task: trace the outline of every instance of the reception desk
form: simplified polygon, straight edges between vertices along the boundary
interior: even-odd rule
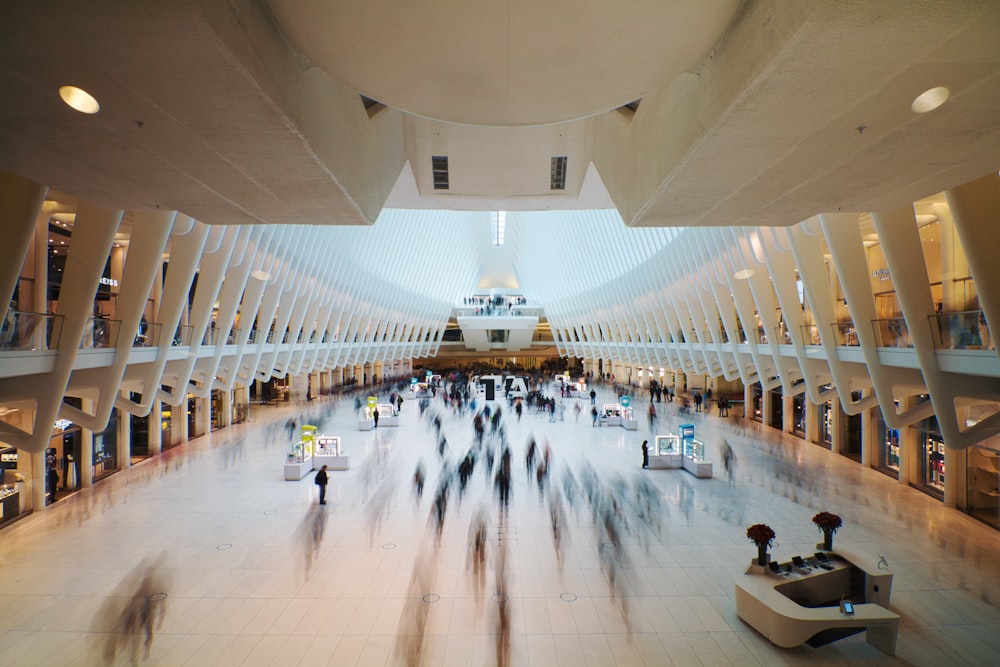
[[[900,617],[888,609],[892,580],[892,572],[877,569],[875,559],[867,555],[839,550],[827,553],[830,559],[829,569],[823,569],[813,557],[805,559],[806,568],[797,567],[790,562],[781,564],[781,574],[753,565],[735,581],[735,603],[738,616],[777,646],[788,648],[799,646],[804,643],[817,647],[860,632],[866,632],[866,641],[888,655],[894,655]],[[843,599],[854,603],[854,614],[844,614],[841,605]]]

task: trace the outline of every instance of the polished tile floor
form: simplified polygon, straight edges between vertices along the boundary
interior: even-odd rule
[[[723,437],[734,447],[738,465],[731,485],[718,468],[714,480],[698,480],[683,471],[640,471],[640,442],[650,434],[643,420],[639,432],[592,427],[586,407],[578,419],[569,401],[562,420],[526,413],[520,421],[504,412],[513,470],[512,505],[503,515],[481,469],[476,469],[460,502],[454,481],[439,537],[433,512],[442,461],[452,472],[473,441],[472,419],[441,412],[447,448],[440,458],[437,434],[412,401],[404,403],[400,427],[358,432],[351,402],[252,409],[251,422],[205,436],[108,479],[0,532],[0,665],[59,665],[139,664],[156,665],[492,665],[505,650],[509,665],[804,665],[851,664],[996,665],[1000,659],[1000,533],[874,471],[796,439],[738,429],[710,415],[691,418],[716,462]],[[756,552],[743,533],[750,523],[766,522],[777,531],[776,558],[811,553],[820,536],[809,520],[820,509],[840,513],[845,523],[834,542],[887,559],[895,578],[891,606],[902,618],[895,659],[878,652],[860,634],[821,648],[776,649],[735,616],[732,585]],[[341,435],[352,470],[332,473],[327,507],[319,508],[313,479],[283,481],[287,418],[307,410],[329,435]],[[544,499],[525,473],[524,454],[530,435],[551,446],[550,493]],[[484,571],[474,576],[469,527],[485,517]],[[590,509],[613,498],[622,511],[614,540]],[[633,501],[642,488],[654,488],[658,510],[643,522]],[[564,481],[588,479],[588,469],[596,474],[594,505]],[[426,489],[418,503],[411,481],[418,460],[427,472]],[[679,418],[663,403],[657,432],[674,432]],[[145,656],[142,613],[129,604],[134,597],[156,631]],[[560,550],[555,549],[551,520],[554,497],[559,496]],[[130,618],[134,634],[118,634]],[[660,521],[659,531],[641,530]]]

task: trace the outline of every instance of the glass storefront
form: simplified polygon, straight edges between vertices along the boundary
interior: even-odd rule
[[[792,406],[793,413],[792,422],[792,433],[802,438],[806,438],[806,400],[804,394],[800,394],[793,397]]]
[[[234,386],[232,404],[232,417],[231,415],[232,424],[236,424],[244,422],[248,419],[248,405],[246,388],[238,384]]]
[[[144,459],[150,457],[149,440],[149,415],[145,416],[129,415],[130,423],[130,457],[133,463]],[[142,401],[142,394],[132,393],[131,400],[137,403]]]
[[[93,481],[96,482],[118,470],[117,449],[118,409],[112,410],[111,418],[103,431],[94,433],[93,438],[92,460],[93,464]]]
[[[832,449],[833,441],[833,419],[834,419],[832,402],[825,402],[818,406],[819,429],[818,430],[818,441],[815,443],[828,449]]]
[[[210,422],[212,431],[218,430],[224,427],[224,398],[222,390],[213,389],[211,392],[211,407]]]
[[[967,510],[971,516],[996,528],[1000,528],[1000,450],[979,446],[974,446],[966,449],[968,478],[967,489]]]
[[[859,462],[861,461],[862,451],[862,418],[861,414],[849,415],[845,413],[842,420],[843,430],[843,434],[842,454],[847,457]],[[852,401],[856,402],[861,400],[864,392],[858,391],[851,392]]]
[[[944,498],[945,466],[945,445],[935,416],[922,421],[920,427],[919,443],[920,475],[915,486],[931,495],[940,499]]]
[[[770,407],[768,419],[768,423],[771,427],[779,430],[783,430],[783,395],[782,388],[779,387],[770,391]]]
[[[763,408],[762,403],[763,392],[761,384],[759,382],[751,385],[751,394],[752,402],[749,413],[749,418],[759,422],[763,422],[763,416],[762,412]]]
[[[78,490],[80,482],[80,466],[82,435],[82,428],[65,420],[60,420],[57,424],[46,453],[46,470],[54,469],[58,478],[56,485],[57,499],[66,493]],[[51,489],[47,488],[47,492],[51,497]]]
[[[176,414],[177,408],[165,403],[161,405],[160,419],[161,439],[161,450],[164,451],[173,448],[179,444],[179,437],[174,435],[174,427],[176,423],[174,419],[174,414]]]
[[[875,469],[899,480],[900,442],[900,430],[891,428],[885,423],[881,408],[875,408],[875,441],[876,445]]]

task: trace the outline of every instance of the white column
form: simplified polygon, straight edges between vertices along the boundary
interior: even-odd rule
[[[92,486],[93,482],[93,448],[94,432],[84,427],[81,434],[80,468],[79,483],[80,489]],[[82,406],[85,411],[91,412],[94,408],[94,402],[89,400],[83,399]]]
[[[29,457],[30,472],[28,476],[32,483],[32,504],[34,511],[44,511],[47,507],[45,503],[46,489],[46,476],[45,453],[43,452],[36,454],[32,454],[25,452],[20,452],[18,457],[25,456]]]
[[[131,466],[131,422],[130,415],[122,413],[118,422],[117,435],[117,441],[118,463],[120,470],[125,470]]]
[[[762,391],[761,412],[761,421],[763,425],[771,427],[771,423],[770,419],[771,415],[773,396],[772,391],[765,389]]]
[[[920,478],[919,463],[920,459],[918,431],[919,423],[900,429],[899,466],[899,484],[908,485]],[[906,397],[900,402],[904,412],[912,407],[915,401],[914,397]]]
[[[871,408],[861,412],[861,462],[863,466],[872,467],[877,460],[875,453],[876,448],[880,446],[881,436],[875,432],[878,422],[874,415],[877,408]]]
[[[0,169],[0,210],[3,214],[3,223],[0,227],[0,275],[0,301],[5,313],[10,300],[16,289],[22,266],[27,255],[48,188]],[[46,226],[45,238],[48,238]]]
[[[831,451],[840,454],[846,454],[846,439],[843,432],[846,426],[846,416],[843,411],[839,398],[835,398],[831,400],[832,422],[832,438]]]
[[[782,400],[782,430],[786,433],[792,433],[794,430],[794,396],[783,395]]]
[[[221,419],[221,427],[226,428],[232,426],[232,411],[233,399],[232,401],[233,390],[224,390],[221,392],[222,396],[222,403],[221,408],[222,412]]]
[[[811,443],[816,443],[819,439],[819,433],[820,415],[819,406],[806,399],[805,404],[805,428],[806,440]]]
[[[187,413],[188,403],[186,396],[179,405],[172,408],[172,413],[174,432],[177,434],[174,440],[177,444],[186,443],[189,439],[189,417]]]
[[[161,414],[162,402],[154,400],[152,406],[151,410],[147,418],[149,421],[148,427],[149,439],[148,447],[151,455],[159,455],[162,451],[162,418]]]

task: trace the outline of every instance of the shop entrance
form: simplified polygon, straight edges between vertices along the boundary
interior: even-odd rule
[[[915,487],[943,501],[944,495],[945,471],[945,448],[936,417],[931,417],[921,422],[921,429],[919,449],[920,467],[920,476]]]
[[[80,463],[82,436],[82,430],[77,426],[71,423],[66,425],[65,431],[57,429],[50,441],[50,445],[46,452],[46,470],[54,469],[59,478],[56,484],[56,495],[57,499],[65,493],[70,493],[78,490],[80,477]],[[52,490],[47,483],[46,488],[46,504],[51,502]]]
[[[144,459],[150,457],[149,446],[149,418],[135,415],[129,415],[130,421],[130,456],[133,463]],[[138,402],[142,400],[141,394],[132,394],[132,400]]]
[[[781,430],[783,429],[783,393],[780,387],[770,391],[771,396],[770,411],[768,422],[769,426]]]

